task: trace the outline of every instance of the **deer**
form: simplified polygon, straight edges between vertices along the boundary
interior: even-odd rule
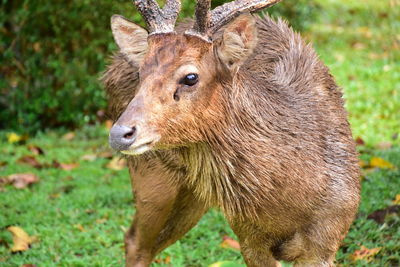
[[[313,49],[281,19],[273,19],[267,15],[261,16],[254,13],[271,6],[281,0],[235,0],[211,9],[211,0],[197,0],[194,19],[175,24],[180,11],[181,1],[169,0],[161,8],[155,0],[133,0],[134,4],[144,19],[147,28],[142,27],[119,15],[111,16],[112,33],[119,50],[113,57],[102,77],[109,101],[110,115],[114,123],[109,133],[109,144],[116,151],[126,156],[135,198],[136,211],[132,224],[125,235],[126,266],[149,266],[158,253],[178,240],[193,227],[210,208],[220,209],[239,241],[242,255],[247,266],[256,267],[279,266],[279,261],[293,262],[295,266],[335,266],[335,256],[355,217],[360,198],[358,157],[348,121],[341,89]]]

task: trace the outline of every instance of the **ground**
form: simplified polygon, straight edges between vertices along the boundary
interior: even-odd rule
[[[19,173],[33,173],[41,180],[22,189],[15,188],[12,184],[0,185],[0,202],[2,206],[0,217],[0,266],[20,266],[24,264],[33,264],[40,266],[123,266],[123,232],[128,228],[134,211],[129,179],[126,168],[119,170],[119,164],[115,162],[107,147],[107,128],[103,125],[82,128],[68,135],[61,131],[48,131],[29,138],[24,142],[10,142],[9,131],[0,131],[0,178]],[[317,19],[303,35],[316,48],[322,59],[329,67],[343,89],[354,137],[358,139],[361,164],[363,168],[362,187],[362,201],[357,218],[337,255],[337,264],[343,266],[400,266],[400,207],[400,180],[400,142],[397,136],[400,130],[400,20],[400,8],[394,6],[399,1],[332,1],[320,1],[322,10]],[[243,263],[239,251],[231,248],[236,246],[234,242],[222,242],[225,236],[236,238],[219,212],[214,209],[203,217],[199,224],[182,239],[158,256],[154,266],[204,266],[221,261],[231,261],[236,267]],[[25,252],[10,253],[13,243],[11,232],[6,229],[10,226],[18,226],[37,239]],[[37,149],[42,148],[44,155]]]

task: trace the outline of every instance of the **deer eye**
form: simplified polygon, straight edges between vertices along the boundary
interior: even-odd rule
[[[198,74],[193,73],[189,73],[191,74],[186,75],[181,81],[180,83],[188,86],[191,86],[195,85],[198,81]]]

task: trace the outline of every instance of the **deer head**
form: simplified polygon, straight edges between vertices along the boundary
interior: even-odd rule
[[[139,68],[139,85],[136,94],[110,131],[110,144],[114,149],[127,154],[139,154],[152,149],[182,146],[195,142],[201,142],[204,138],[204,132],[219,120],[223,120],[224,114],[222,90],[226,84],[231,83],[240,67],[252,53],[257,43],[257,33],[254,19],[249,13],[273,5],[281,0],[246,0],[229,2],[210,11],[210,0],[198,0],[193,27],[182,34],[175,33],[174,27],[180,8],[180,2],[175,0],[167,0],[165,6],[161,9],[155,0],[135,0],[134,4],[142,15],[148,27],[148,31],[120,16],[114,15],[111,20],[112,30],[115,40],[126,60]],[[222,35],[215,33],[225,25]]]

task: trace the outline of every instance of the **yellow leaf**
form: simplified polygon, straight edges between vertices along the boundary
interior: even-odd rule
[[[8,135],[7,133],[8,142],[11,143],[16,143],[20,141],[21,141],[22,137],[19,135],[15,133],[9,133]]]
[[[395,200],[393,200],[393,204],[398,205],[400,205],[400,194],[397,194],[395,198]]]
[[[12,252],[16,252],[25,251],[29,249],[30,244],[32,244],[35,240],[35,238],[31,237],[21,228],[17,226],[11,226],[6,229],[9,231],[13,234],[13,245],[11,249]]]
[[[75,135],[75,133],[73,132],[69,132],[65,134],[64,134],[62,138],[65,140],[70,141],[73,139],[74,139]]]
[[[364,260],[368,262],[372,261],[374,257],[381,249],[380,247],[369,249],[367,247],[361,246],[359,250],[357,250],[350,256],[352,260],[353,261]]]
[[[80,224],[75,224],[74,227],[82,232],[85,232],[87,230]]]
[[[208,266],[209,267],[241,267],[246,265],[236,263],[231,261],[218,261],[220,262],[216,262]]]
[[[395,167],[389,162],[384,160],[384,159],[377,157],[372,157],[370,161],[370,166],[373,167],[381,168],[394,169]]]
[[[105,166],[108,168],[114,170],[120,170],[124,169],[127,165],[126,159],[117,157],[113,157],[110,162]]]
[[[240,246],[239,242],[235,240],[228,236],[224,236],[223,239],[223,241],[220,246],[223,248],[228,248],[236,250],[240,250]]]

